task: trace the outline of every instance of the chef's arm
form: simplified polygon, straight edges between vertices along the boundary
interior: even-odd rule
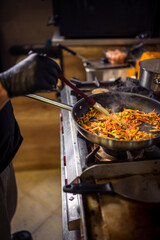
[[[1,83],[0,84],[0,111],[8,101],[9,99],[7,91],[5,90]]]
[[[20,62],[11,68],[4,72],[0,73],[1,92],[1,96],[2,104],[6,101],[8,97],[11,98],[19,96],[23,96],[30,93],[34,93],[44,91],[46,92],[54,90],[57,83],[61,70],[57,63],[46,56],[47,55],[33,53]]]

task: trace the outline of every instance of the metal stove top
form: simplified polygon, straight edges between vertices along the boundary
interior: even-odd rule
[[[160,154],[158,149],[158,157],[152,156],[148,159],[139,160],[137,165],[137,161],[123,161],[125,162],[110,161],[106,163],[92,162],[87,163],[86,158],[90,153],[90,143],[79,134],[76,128],[70,112],[62,109],[61,112],[61,159],[62,181],[62,188],[65,184],[69,184],[75,181],[99,181],[103,179],[107,179],[126,176],[124,175],[153,173],[160,174]],[[109,237],[106,229],[101,227],[106,223],[102,217],[101,211],[99,208],[99,198],[96,194],[87,196],[68,194],[62,192],[62,201],[63,209],[62,213],[63,217],[63,239],[80,239],[82,238],[86,240],[94,239],[109,239]],[[99,87],[107,88],[108,90],[113,91],[119,89],[119,91],[126,91],[137,92],[153,98],[153,94],[142,88],[137,84],[137,80],[133,79],[129,79],[124,83],[119,79],[112,82],[103,82],[99,83],[95,82],[91,83],[84,82],[84,84],[75,79],[71,80],[79,87],[90,94],[92,89]],[[61,102],[73,106],[79,98],[68,86],[65,86],[61,92]],[[90,232],[89,227],[90,225],[91,229],[96,222],[96,227],[94,231]],[[88,218],[85,217],[87,213]],[[94,214],[91,214],[93,210]],[[101,229],[99,232],[98,229]],[[97,219],[99,219],[97,223]]]

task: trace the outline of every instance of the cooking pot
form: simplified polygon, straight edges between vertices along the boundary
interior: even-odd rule
[[[153,58],[155,59],[150,59],[144,60],[139,63],[140,67],[140,71],[139,84],[143,87],[149,90],[150,90],[155,94],[160,94],[160,58]]]
[[[94,134],[88,131],[81,126],[77,123],[77,119],[83,116],[83,114],[86,114],[92,106],[84,99],[79,100],[73,107],[60,103],[57,104],[57,102],[49,99],[46,99],[40,96],[30,94],[26,96],[57,106],[64,109],[72,111],[72,117],[78,130],[82,136],[91,142],[99,145],[111,150],[121,151],[125,151],[127,150],[132,151],[141,149],[149,147],[160,142],[160,132],[158,132],[156,137],[148,140],[134,141],[122,141],[114,139],[108,139]],[[143,111],[146,113],[152,112],[154,109],[160,115],[160,102],[142,95],[125,92],[108,92],[106,93],[94,94],[89,96],[104,107],[109,109],[113,112],[116,112],[117,106],[124,108],[124,107],[138,110]]]
[[[122,63],[112,64],[108,62],[105,62],[105,58],[90,58],[90,64],[86,63],[88,62],[83,62],[83,64],[86,74],[86,81],[91,82],[92,82],[96,79],[103,81],[111,81],[116,78],[121,77],[122,80],[125,80],[127,75],[128,68],[130,68],[130,64],[127,62]]]

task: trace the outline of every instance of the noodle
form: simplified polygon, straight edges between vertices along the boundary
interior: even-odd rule
[[[153,138],[157,136],[156,132],[160,132],[160,125],[159,123],[160,119],[157,113],[156,113],[154,109],[152,112],[148,113],[142,112],[144,111],[135,110],[124,108],[122,112],[112,113],[110,113],[113,117],[121,123],[124,128],[121,127],[114,121],[109,117],[104,115],[94,108],[90,108],[88,112],[78,119],[77,122],[79,124],[85,129],[94,134],[98,135],[98,136],[110,139],[116,139],[122,141],[134,141],[147,140],[151,138]]]

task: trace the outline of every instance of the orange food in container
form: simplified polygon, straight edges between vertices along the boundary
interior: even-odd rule
[[[105,52],[106,57],[110,63],[114,64],[117,63],[115,64],[120,63],[118,64],[124,63],[127,56],[127,53],[123,51],[121,51],[118,49],[114,50],[109,50]]]

